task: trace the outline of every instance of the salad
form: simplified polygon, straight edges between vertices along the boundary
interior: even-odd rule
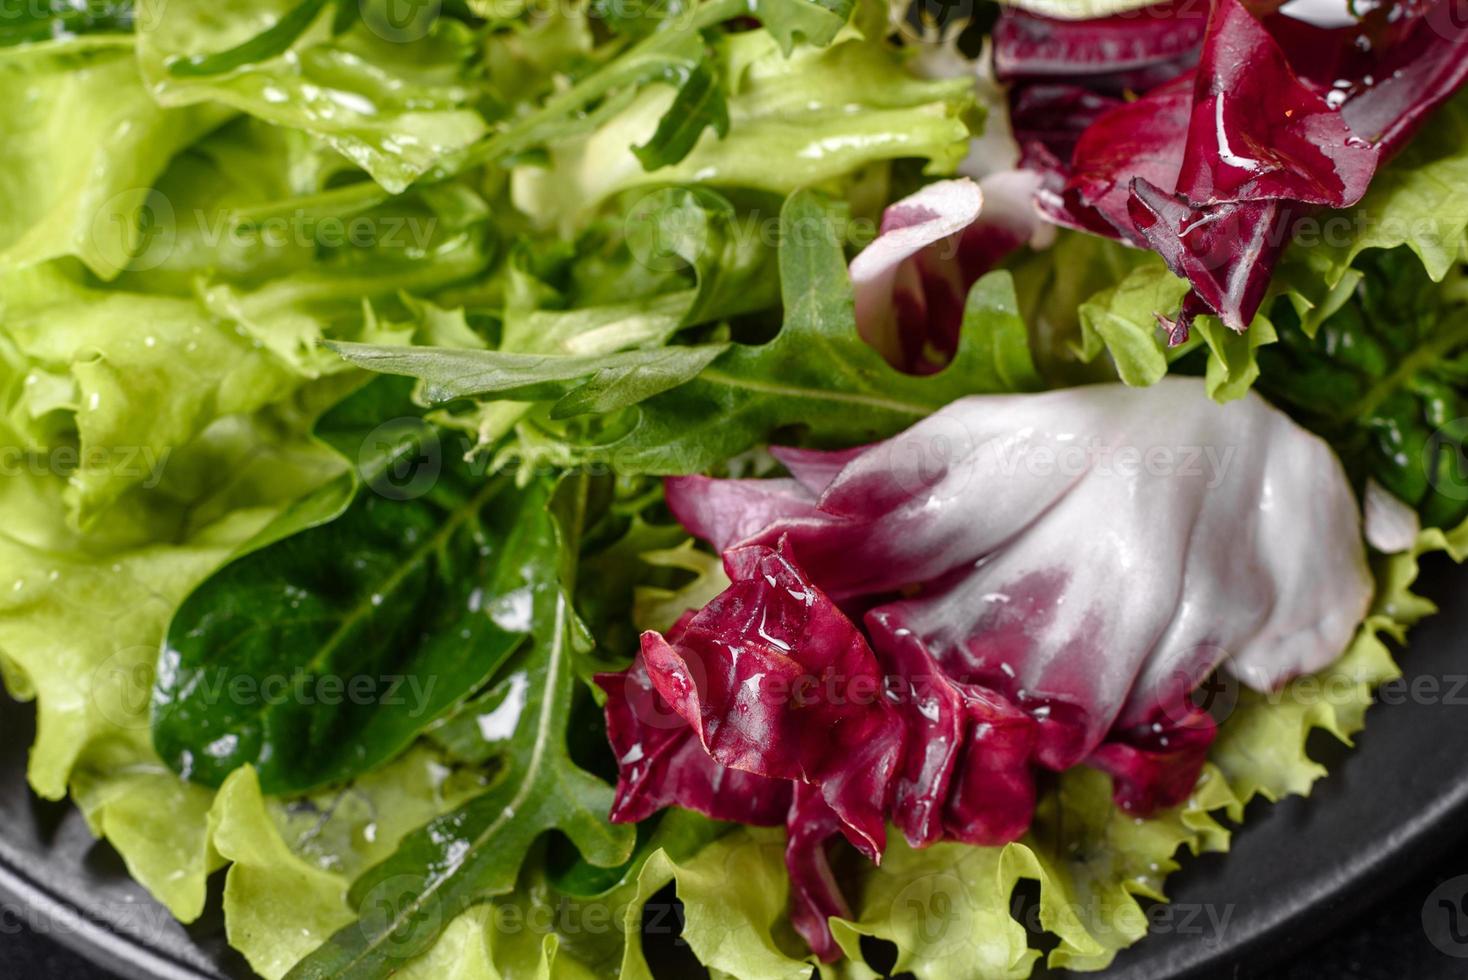
[[[1468,25],[1451,0],[1012,0],[1004,5],[846,0],[42,0],[0,13],[6,166],[0,188],[0,667],[10,695],[36,704],[28,782],[40,798],[71,798],[154,898],[186,924],[219,902],[229,942],[259,976],[481,978],[682,976],[695,957],[715,977],[1025,978],[1038,966],[1097,972],[1140,939],[1182,852],[1223,851],[1254,800],[1306,793],[1325,772],[1306,750],[1315,729],[1350,741],[1410,626],[1434,609],[1410,590],[1424,552],[1468,553]]]

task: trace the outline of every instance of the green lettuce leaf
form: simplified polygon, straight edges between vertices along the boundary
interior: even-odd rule
[[[473,143],[487,131],[486,121],[474,107],[476,91],[468,67],[474,56],[473,32],[459,20],[438,16],[401,34],[361,18],[342,34],[335,36],[323,4],[306,5],[307,12],[317,14],[280,55],[271,55],[272,44],[259,51],[265,60],[246,60],[219,73],[191,74],[172,70],[198,54],[227,52],[302,8],[293,0],[255,0],[223,6],[203,0],[146,0],[140,5],[138,59],[150,91],[160,104],[171,106],[215,104],[315,134],[368,173],[385,189],[397,194],[423,174]]]
[[[1456,562],[1468,557],[1468,522],[1448,531],[1432,527],[1421,532],[1414,547],[1400,554],[1377,557],[1375,570],[1378,586],[1373,608],[1354,641],[1340,660],[1321,673],[1297,680],[1269,696],[1243,690],[1231,715],[1222,725],[1211,756],[1232,786],[1239,801],[1230,813],[1240,820],[1243,806],[1257,794],[1273,801],[1290,794],[1307,795],[1314,782],[1325,775],[1325,769],[1306,754],[1306,743],[1312,730],[1322,729],[1347,745],[1364,726],[1364,717],[1375,688],[1401,675],[1386,641],[1404,642],[1407,628],[1436,611],[1436,606],[1409,591],[1417,576],[1421,555],[1444,550]]]
[[[390,854],[405,834],[456,805],[481,788],[477,780],[463,778],[428,749],[418,748],[346,788],[288,802],[268,799],[262,793],[253,768],[236,769],[215,796],[208,820],[209,841],[220,859],[229,863],[222,900],[229,940],[262,976],[275,980],[353,917],[346,895],[353,876]],[[456,959],[467,952],[459,942],[450,947]]]
[[[23,444],[41,457],[53,459],[73,447],[65,497],[77,522],[84,526],[95,520],[133,485],[155,486],[172,453],[187,445],[217,417],[251,413],[288,395],[304,380],[265,350],[233,330],[207,320],[193,300],[87,287],[50,265],[0,276],[4,298],[0,329],[26,359],[28,368],[9,411],[12,421],[29,435]]]
[[[1160,258],[1149,253],[1125,252],[1124,257],[1134,265],[1115,285],[1096,293],[1079,306],[1080,340],[1077,348],[1082,358],[1089,362],[1105,351],[1110,354],[1120,380],[1129,385],[1148,386],[1166,375],[1170,361],[1178,356],[1161,342],[1155,313],[1177,310],[1188,288],[1187,283],[1170,272]]]
[[[162,108],[152,100],[140,77],[130,35],[104,34],[0,49],[0,95],[8,108],[0,128],[7,150],[7,167],[0,181],[0,269],[30,266],[63,256],[76,256],[101,278],[111,279],[126,265],[145,237],[152,216],[149,189],[174,154],[228,117],[229,112],[218,107]]]
[[[1328,285],[1335,285],[1366,250],[1408,247],[1418,258],[1432,280],[1441,281],[1463,258],[1468,236],[1468,95],[1460,95],[1433,113],[1430,123],[1376,176],[1362,201],[1346,212],[1319,217],[1319,231],[1294,246],[1309,251],[1308,259]]]
[[[800,187],[831,184],[865,166],[900,158],[923,159],[931,173],[951,173],[966,154],[970,130],[978,112],[969,79],[922,80],[907,72],[901,56],[884,41],[885,10],[866,3],[853,21],[824,48],[801,44],[786,54],[776,36],[765,30],[724,34],[712,41],[714,68],[727,95],[728,134],[705,132],[684,157],[643,160],[633,149],[655,139],[671,114],[682,115],[677,94],[666,86],[645,87],[615,106],[615,114],[600,109],[592,122],[570,121],[538,141],[545,151],[513,169],[513,198],[517,207],[542,225],[574,226],[610,196],[633,189],[676,183],[749,188],[784,196]],[[793,31],[792,21],[776,21],[776,30]],[[643,43],[668,44],[659,33]]]
[[[879,869],[865,873],[854,921],[833,920],[833,930],[846,953],[860,963],[859,935],[871,935],[893,942],[898,948],[897,971],[910,971],[921,980],[962,975],[1019,980],[1029,976],[1040,954],[1031,948],[1026,926],[1012,917],[1012,892],[1021,877],[1039,882],[1039,902],[1034,925],[1060,938],[1047,960],[1050,967],[1085,971],[1106,968],[1117,952],[1144,936],[1148,919],[1139,899],[1160,899],[1163,879],[1178,867],[1173,855],[1184,845],[1194,853],[1226,849],[1229,833],[1208,814],[1235,802],[1232,792],[1215,770],[1207,769],[1187,804],[1141,821],[1113,805],[1109,776],[1078,767],[1061,775],[1057,787],[1042,796],[1031,831],[1022,841],[997,849],[945,843],[914,851],[895,841]]]
[[[158,487],[131,491],[116,503],[102,528],[79,537],[66,519],[60,475],[27,471],[0,484],[8,521],[0,540],[0,553],[16,584],[0,603],[0,658],[11,693],[37,702],[39,736],[30,756],[29,781],[38,795],[56,800],[71,787],[94,832],[112,839],[134,876],[177,915],[187,921],[199,915],[205,899],[205,875],[216,863],[208,852],[203,820],[209,797],[179,782],[153,755],[147,737],[148,694],[156,652],[174,604],[238,545],[267,523],[283,504],[329,478],[335,464],[297,437],[283,417],[235,418],[220,421],[173,457]]]

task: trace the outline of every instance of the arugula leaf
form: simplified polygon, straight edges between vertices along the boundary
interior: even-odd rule
[[[593,364],[583,359],[528,360],[501,353],[373,350],[341,344],[337,349],[359,366],[422,377],[429,399],[475,394],[490,397],[558,399],[542,422],[627,407],[632,411],[616,440],[598,445],[565,428],[547,436],[558,462],[612,461],[620,474],[690,473],[708,469],[788,426],[800,427],[812,441],[859,443],[892,434],[965,393],[1034,387],[1039,380],[1027,353],[1012,282],[1007,272],[992,273],[975,285],[965,309],[962,344],[954,362],[938,375],[920,378],[897,372],[859,338],[855,325],[851,288],[837,229],[839,209],[811,192],[796,192],[782,208],[779,262],[786,323],[769,344],[670,348],[604,358],[607,370],[586,379]],[[622,415],[608,423],[616,432]]]
[[[359,366],[422,377],[437,397],[458,390],[493,390],[517,401],[492,403],[464,415],[436,412],[435,421],[474,430],[482,448],[495,444],[530,408],[518,399],[547,398],[558,400],[557,413],[576,414],[611,411],[684,381],[720,351],[718,344],[658,351],[679,329],[762,310],[776,301],[775,250],[758,237],[742,233],[741,216],[727,198],[703,188],[665,188],[640,197],[620,218],[614,250],[615,264],[577,261],[575,276],[605,275],[594,283],[573,282],[562,296],[534,274],[534,259],[523,250],[512,257],[498,350],[473,359],[461,359],[456,352],[416,348],[395,352],[387,346],[341,343],[328,346]],[[620,301],[602,305],[608,288]],[[592,240],[586,251],[607,246]]]
[[[960,348],[955,359],[942,373],[918,378],[895,371],[856,332],[850,283],[836,228],[839,210],[810,191],[792,194],[781,211],[782,245],[779,255],[785,322],[776,338],[764,345],[734,345],[688,383],[639,403],[629,431],[609,443],[570,443],[571,459],[613,461],[618,472],[670,474],[705,471],[787,427],[797,427],[808,441],[851,444],[872,441],[892,434],[960,396],[982,390],[985,384],[998,381],[986,341],[977,340],[1012,320],[1015,303],[1008,272],[992,273],[976,285],[966,308]]]
[[[729,348],[727,344],[670,347],[581,356],[526,354],[503,351],[467,351],[449,348],[415,347],[398,348],[342,343],[329,346],[357,366],[384,373],[424,378],[423,397],[438,403],[461,397],[491,395],[523,401],[557,400],[551,411],[554,418],[611,411],[686,383]]]
[[[289,974],[294,978],[386,977],[431,945],[445,923],[479,901],[513,891],[528,850],[545,831],[556,829],[567,835],[588,862],[603,867],[619,866],[633,854],[634,828],[608,824],[605,816],[612,802],[612,788],[573,763],[566,749],[567,728],[576,681],[573,660],[589,643],[571,604],[568,572],[579,536],[574,515],[583,504],[584,480],[562,482],[551,507],[538,509],[525,518],[526,532],[536,543],[536,560],[526,563],[530,647],[509,668],[522,679],[515,712],[504,713],[512,732],[506,741],[501,774],[484,793],[405,838],[397,853],[353,883],[350,900],[364,913],[360,922],[345,927]]]

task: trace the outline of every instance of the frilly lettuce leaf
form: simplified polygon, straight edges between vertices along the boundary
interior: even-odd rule
[[[138,58],[150,91],[161,104],[171,106],[214,104],[245,112],[269,122],[312,132],[369,173],[384,188],[396,194],[430,169],[470,145],[486,131],[485,119],[474,109],[475,93],[466,70],[473,53],[473,32],[464,24],[448,17],[433,17],[420,24],[416,18],[403,35],[361,18],[344,33],[334,37],[329,13],[318,15],[284,53],[217,74],[189,74],[172,69],[191,56],[227,50],[261,33],[299,5],[296,0],[259,0],[222,6],[203,0],[145,0],[140,4]]]
[[[130,492],[111,509],[104,532],[80,538],[69,527],[61,497],[62,479],[51,474],[7,477],[2,486],[8,526],[0,536],[0,555],[17,584],[0,603],[0,654],[12,693],[37,701],[39,732],[28,766],[31,785],[41,797],[61,798],[69,784],[94,831],[113,840],[135,877],[181,918],[193,919],[204,907],[204,876],[212,866],[201,824],[208,797],[165,775],[147,739],[148,696],[157,646],[174,605],[193,585],[271,518],[277,508],[330,475],[333,465],[303,442],[280,438],[280,420],[235,418],[218,423],[174,459],[157,489]]]
[[[90,525],[133,485],[154,485],[172,456],[219,416],[252,413],[287,396],[317,374],[343,371],[342,362],[318,346],[324,337],[388,343],[478,344],[462,317],[424,303],[403,290],[429,291],[474,273],[488,261],[483,202],[469,189],[451,183],[388,201],[337,201],[322,189],[347,166],[313,137],[240,119],[211,134],[174,160],[141,204],[147,231],[119,258],[127,266],[111,286],[100,285],[72,263],[58,261],[0,272],[0,353],[19,374],[0,404],[17,432],[17,448],[70,459],[67,499],[78,525]],[[296,202],[283,216],[261,213],[282,200]]]
[[[481,789],[478,780],[453,770],[431,751],[420,747],[348,787],[289,802],[264,798],[253,769],[242,766],[219,789],[208,817],[209,842],[220,859],[230,863],[225,882],[223,903],[229,940],[262,976],[274,980],[355,917],[346,897],[353,877],[389,855],[404,835]]]
[[[1325,775],[1325,768],[1307,756],[1305,743],[1313,729],[1323,729],[1347,745],[1363,727],[1374,688],[1401,675],[1386,642],[1405,640],[1407,628],[1436,611],[1435,605],[1411,592],[1422,554],[1443,550],[1457,562],[1468,556],[1468,525],[1449,530],[1426,528],[1409,551],[1377,559],[1378,592],[1371,612],[1346,654],[1325,672],[1298,680],[1270,696],[1244,691],[1231,717],[1222,725],[1211,756],[1235,790],[1239,803],[1229,810],[1233,819],[1240,819],[1242,806],[1257,794],[1273,801],[1287,795],[1307,795],[1314,782]]]
[[[542,224],[568,226],[612,195],[632,189],[678,182],[751,188],[784,195],[800,187],[831,183],[861,167],[902,157],[924,159],[932,173],[951,173],[966,154],[970,127],[978,113],[969,79],[923,80],[906,71],[901,56],[884,41],[884,12],[868,2],[827,48],[799,45],[786,55],[779,40],[766,30],[724,34],[713,43],[712,68],[727,93],[728,134],[705,132],[687,154],[665,166],[646,167],[632,148],[645,145],[674,106],[675,94],[664,85],[645,88],[599,126],[571,128],[561,138],[548,141],[544,157],[514,168],[513,195],[516,206]]]
[[[1463,260],[1468,237],[1468,95],[1459,95],[1436,111],[1418,136],[1380,172],[1363,199],[1348,211],[1318,218],[1319,231],[1303,246],[1329,286],[1339,282],[1359,255],[1370,249],[1392,249],[1406,244],[1417,256],[1433,281],[1441,281],[1452,267]]]
[[[756,828],[742,828],[704,848],[693,859],[677,864],[662,853],[654,854],[643,867],[638,883],[642,892],[649,895],[672,880],[685,907],[685,925],[681,937],[715,976],[800,980],[810,976],[813,959],[801,950],[785,919],[789,883],[783,865],[784,836],[780,831]],[[641,963],[638,969],[622,971],[624,980],[651,976]]]
[[[1184,845],[1195,853],[1226,848],[1227,832],[1207,814],[1234,799],[1216,771],[1207,769],[1189,803],[1146,820],[1137,820],[1112,804],[1109,777],[1093,770],[1077,768],[1062,775],[1057,788],[1043,797],[1031,832],[1022,841],[1000,848],[942,844],[915,851],[895,841],[880,870],[867,874],[854,921],[833,923],[833,930],[849,956],[859,961],[858,936],[869,934],[897,945],[896,971],[910,971],[921,980],[962,975],[1017,980],[1028,977],[1041,954],[1030,948],[1031,936],[1011,914],[1013,889],[1021,878],[1039,883],[1038,925],[1061,940],[1048,959],[1050,967],[1083,970],[1104,969],[1118,951],[1143,937],[1148,921],[1138,899],[1160,899],[1163,879],[1178,866],[1172,856]]]
[[[109,34],[14,47],[0,47],[0,95],[8,109],[1,127],[7,150],[7,168],[0,186],[0,268],[28,266],[63,256],[76,256],[101,278],[111,279],[129,262],[141,239],[140,217],[146,206],[149,188],[173,154],[227,118],[230,112],[215,106],[163,109],[150,96],[139,75],[131,36]]]
[[[31,433],[27,445],[45,454],[70,432],[77,438],[77,465],[68,482],[65,496],[80,525],[90,523],[132,485],[156,483],[171,453],[192,441],[215,417],[252,413],[291,392],[303,380],[282,362],[234,330],[207,320],[193,300],[89,288],[50,265],[0,276],[4,316],[0,328],[30,361],[10,417]]]

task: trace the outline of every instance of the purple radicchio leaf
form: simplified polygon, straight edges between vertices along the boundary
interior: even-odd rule
[[[758,824],[787,823],[787,861],[792,883],[792,921],[817,955],[829,961],[841,953],[826,924],[828,916],[849,914],[829,867],[830,839],[842,835],[875,861],[880,856],[888,817],[917,847],[945,839],[995,845],[1019,838],[1029,826],[1035,799],[1031,756],[1035,722],[995,692],[946,677],[919,646],[902,649],[879,661],[854,623],[820,592],[785,553],[754,545],[725,554],[732,586],[703,609],[683,619],[666,637],[645,633],[642,653],[627,672],[597,677],[607,693],[607,729],[620,769],[613,820],[636,821],[669,804],[694,809],[714,817]],[[808,479],[827,465],[806,454]]]
[[[657,692],[692,727],[708,754],[722,766],[818,786],[852,844],[875,860],[885,847],[885,809],[901,749],[901,722],[883,692],[879,666],[860,630],[779,550],[753,545],[724,554],[732,585],[691,618],[673,643],[654,631],[642,635],[642,658]]]
[[[1221,669],[1261,692],[1327,665],[1343,651],[1370,601],[1357,501],[1330,448],[1255,395],[1223,407],[1204,398],[1199,379],[1168,378],[1145,390],[1113,385],[961,399],[888,442],[839,452],[775,449],[790,478],[761,480],[669,479],[667,501],[688,530],[724,549],[732,587],[664,637],[645,633],[642,655],[626,677],[606,676],[608,722],[619,761],[618,818],[627,820],[669,803],[767,824],[786,814],[793,922],[823,960],[840,954],[825,922],[848,909],[828,865],[831,840],[841,835],[876,859],[885,817],[916,847],[947,839],[992,845],[1021,837],[1033,816],[1036,769],[1062,770],[1083,762],[1112,774],[1117,805],[1139,814],[1182,803],[1195,784],[1217,727],[1195,702],[1195,689]],[[628,713],[638,697],[661,707]],[[689,772],[655,761],[676,756]]]
[[[791,802],[791,783],[721,766],[706,753],[692,728],[659,696],[640,655],[626,672],[597,674],[596,681],[608,693],[605,707],[608,735],[618,762],[619,778],[610,818],[615,823],[637,823],[671,804],[700,812],[712,818],[760,826],[777,825],[785,821]],[[668,635],[675,638],[682,630],[676,626]]]
[[[898,370],[928,375],[944,368],[957,351],[965,301],[970,287],[985,273],[1033,238],[1041,223],[1033,203],[1039,177],[1011,169],[991,174],[978,183],[967,178],[936,182],[885,208],[878,236],[850,264],[857,325],[862,338]]]
[[[1005,7],[992,32],[996,79],[1010,86],[1010,120],[1027,160],[1048,156],[1059,162],[1070,161],[1080,135],[1104,113],[1134,100],[1136,93],[1148,92],[1194,67],[1207,22],[1190,0],[1179,0],[1101,19],[1063,20],[1033,14],[1016,7]]]
[[[1383,160],[1398,150],[1438,107],[1468,80],[1468,23],[1453,16],[1452,0],[1408,0],[1376,7],[1359,22],[1322,28],[1274,12],[1257,15],[1238,0],[1215,0],[1196,54],[1197,68],[1175,52],[1187,35],[1160,31],[1172,9],[1161,5],[1124,18],[1059,23],[1007,10],[996,28],[996,66],[1010,88],[1012,124],[1025,149],[1024,165],[1041,174],[1040,211],[1057,223],[1154,249],[1194,288],[1177,319],[1165,320],[1172,343],[1182,342],[1195,315],[1214,312],[1233,330],[1244,331],[1266,296],[1271,275],[1299,220],[1316,207],[1347,207],[1359,200]],[[1075,53],[1068,68],[1050,51],[1080,51],[1088,28],[1111,43],[1097,43],[1090,58]],[[1117,89],[1118,79],[1138,80],[1140,68],[1152,84],[1134,101]],[[1132,43],[1114,41],[1130,24]]]
[[[999,691],[1037,719],[1036,760],[1059,770],[1088,758],[1110,734],[1169,720],[1190,728],[1182,698],[1220,666],[1261,691],[1326,665],[1345,648],[1371,592],[1354,496],[1330,449],[1255,395],[1225,408],[1202,397],[1200,380],[1177,378],[1140,390],[1110,384],[1025,396],[980,396],[958,401],[903,434],[848,460],[801,515],[778,520],[742,544],[785,542],[817,587],[850,607],[865,602],[867,628],[878,657],[890,657],[899,640],[915,638],[946,677]],[[692,504],[722,482],[693,477],[668,481],[668,500],[694,533],[721,541],[741,518]],[[1172,459],[1173,465],[1143,470],[1142,459]]]

